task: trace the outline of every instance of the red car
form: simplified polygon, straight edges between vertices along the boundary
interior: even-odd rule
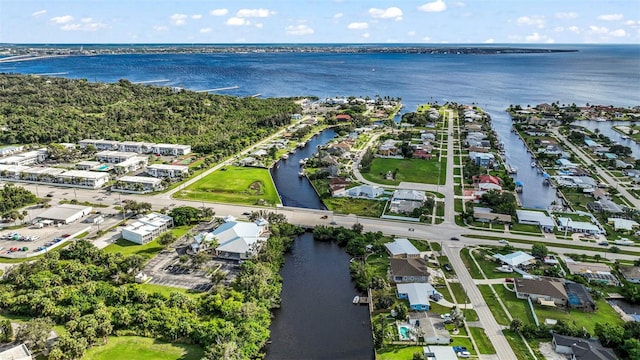
[[[72,236],[69,234],[64,234],[63,233],[62,238],[66,238]]]

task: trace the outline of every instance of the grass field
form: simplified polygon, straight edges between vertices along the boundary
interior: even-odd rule
[[[203,293],[197,292],[191,293],[186,289],[166,286],[154,284],[139,284],[138,286],[142,289],[148,292],[149,294],[158,293],[167,297],[167,298],[172,294],[170,293],[176,292],[186,294],[190,296],[195,296]]]
[[[158,244],[157,238],[144,245],[140,245],[120,238],[119,240],[114,243],[107,246],[103,249],[105,252],[114,253],[120,252],[125,256],[136,254],[143,256],[148,260],[164,249],[164,246]],[[180,226],[172,228],[171,231],[176,238],[180,238],[190,230],[192,226]]]
[[[496,352],[494,348],[486,334],[483,328],[469,327],[470,331],[473,338],[474,338],[475,342],[478,346],[478,352],[481,354],[495,354]]]
[[[377,354],[376,359],[381,360],[405,360],[413,358],[413,354],[418,352],[422,353],[422,346],[411,346],[407,347],[392,345],[393,346],[388,346],[380,350],[378,350]]]
[[[368,180],[381,184],[397,185],[401,182],[411,182],[433,184],[444,184],[446,180],[445,178],[446,164],[442,164],[436,160],[410,159],[398,159],[376,158],[372,162],[370,172],[361,174]],[[385,174],[389,171],[393,172],[398,169],[395,180],[385,180]]]
[[[165,343],[155,339],[133,336],[127,336],[117,337],[111,336],[107,345],[97,346],[88,350],[82,360],[107,360],[116,359],[139,360],[198,360],[202,358],[204,350],[194,345]]]
[[[498,324],[509,326],[510,322],[509,318],[500,305],[491,290],[491,285],[477,285],[485,301],[489,307],[496,320]]]
[[[502,285],[496,285],[492,287],[500,297],[511,315],[514,319],[519,319],[525,323],[529,323],[534,324],[534,320],[526,300],[517,299],[515,293],[508,290]],[[543,323],[544,319],[538,319]]]
[[[269,205],[273,206],[280,203],[276,189],[268,169],[245,167],[237,167],[232,166],[224,168],[227,170],[218,170],[199,180],[185,189],[176,193],[176,197],[193,200],[252,205]]]
[[[336,198],[332,197],[323,199],[323,203],[327,206],[328,209],[341,214],[353,214],[361,216],[374,217],[380,217],[384,209],[386,202],[384,201],[380,201],[364,199],[344,198]]]
[[[457,303],[459,304],[463,304],[467,302],[467,296],[464,289],[460,283],[450,283],[449,285],[452,291]]]
[[[522,339],[518,333],[512,331],[507,329],[508,330],[503,330],[503,333],[507,339],[511,347],[519,360],[533,360],[537,358],[533,356],[528,350],[525,343]]]
[[[551,308],[544,308],[538,305],[534,305],[534,309],[540,322],[544,322],[546,318],[553,319],[562,320],[568,323],[576,325],[580,330],[584,326],[592,335],[596,323],[606,323],[612,325],[622,325],[623,323],[619,316],[605,300],[601,299],[596,301],[597,309],[594,313],[584,312],[578,310],[574,310],[567,312]]]

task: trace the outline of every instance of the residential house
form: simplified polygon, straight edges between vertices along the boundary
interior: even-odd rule
[[[538,302],[546,306],[558,306],[565,307],[567,304],[567,300],[568,296],[563,283],[562,279],[543,277],[531,279],[525,278],[514,278],[514,285],[517,298],[522,299],[530,298],[533,302]]]
[[[240,160],[239,161],[239,165],[242,166],[255,166],[259,164],[259,162],[256,158],[252,157],[246,157]]]
[[[633,229],[639,226],[640,226],[636,221],[628,219],[620,218],[608,218],[608,223],[613,225],[615,231],[633,231]]]
[[[611,214],[621,214],[625,212],[619,205],[607,198],[601,198],[600,200],[586,204],[588,209],[593,212],[607,212]]]
[[[495,163],[495,158],[494,154],[490,153],[469,152],[469,157],[476,165],[488,168],[493,167],[494,161]]]
[[[511,215],[494,213],[492,209],[483,207],[473,207],[474,212],[473,215],[475,221],[486,222],[511,223],[512,219]]]
[[[607,264],[601,263],[590,263],[573,261],[572,259],[566,258],[565,262],[570,274],[580,275],[586,279],[590,284],[591,282],[619,286],[619,281],[611,272],[610,268]]]
[[[428,311],[430,307],[429,296],[434,295],[436,291],[433,286],[427,283],[402,283],[396,284],[397,290],[397,297],[401,299],[408,299],[410,306],[410,310],[415,311]]]
[[[421,131],[420,136],[421,141],[434,141],[436,140],[436,136],[434,132],[422,132]]]
[[[570,360],[617,360],[618,358],[615,354],[612,349],[603,347],[598,340],[591,339],[587,339],[562,335],[556,333],[552,333],[553,338],[552,343],[556,353],[568,355]]]
[[[117,173],[122,174],[138,170],[148,165],[148,156],[136,156],[128,159],[122,162],[115,164],[115,168]]]
[[[268,223],[263,218],[254,222],[247,222],[233,221],[225,222],[213,231],[213,236],[217,240],[218,245],[215,250],[216,256],[227,259],[241,261],[250,259],[258,252],[261,245],[267,240],[268,230]]]
[[[42,148],[37,150],[21,153],[6,157],[0,158],[0,164],[10,165],[25,166],[43,162],[48,157],[48,152],[46,148]]]
[[[596,225],[590,222],[574,221],[569,218],[562,217],[558,217],[558,229],[561,231],[567,231],[573,233],[603,234],[606,233]]]
[[[379,154],[383,156],[393,156],[397,155],[400,149],[395,145],[400,141],[391,139],[386,139],[383,144],[379,146],[378,151]]]
[[[552,217],[548,216],[544,212],[527,210],[516,210],[516,215],[518,219],[518,223],[525,224],[535,225],[540,226],[542,230],[546,232],[553,231],[556,225]]]
[[[527,266],[535,263],[535,257],[531,256],[531,255],[521,251],[517,251],[508,255],[496,254],[492,256],[500,262],[513,268],[523,266]]]
[[[175,178],[182,177],[188,175],[189,168],[188,166],[180,165],[156,164],[154,164],[147,167],[146,169],[146,173],[154,177],[166,177]]]
[[[79,145],[82,150],[86,149],[90,145],[94,147],[98,151],[113,150],[117,150],[119,142],[110,140],[98,139],[85,139],[80,141],[79,140]]]
[[[337,114],[335,118],[339,121],[351,121],[352,119],[352,117],[348,114]]]
[[[79,170],[89,170],[87,171],[99,169],[98,168],[103,164],[101,162],[97,161],[83,161],[76,163],[75,167]]]
[[[640,284],[640,266],[620,265],[619,266],[619,270],[621,274],[625,279],[626,280],[633,283]]]
[[[141,245],[149,242],[163,233],[173,226],[173,219],[169,216],[153,212],[139,218],[122,229],[122,236],[124,239]]]
[[[487,191],[491,190],[502,191],[502,180],[498,177],[490,175],[483,174],[481,175],[473,175],[472,179],[474,186],[479,190]]]
[[[0,178],[11,180],[20,180],[23,172],[32,168],[26,166],[10,165],[6,165],[0,164]]]
[[[374,199],[382,195],[384,191],[381,187],[377,186],[367,185],[361,185],[348,189],[346,189],[337,195],[333,196],[341,196],[359,198]]]
[[[30,360],[35,359],[30,351],[26,345],[23,343],[18,345],[9,345],[9,347],[3,347],[4,349],[0,351],[0,360]]]
[[[72,186],[82,187],[86,187],[96,189],[100,188],[106,184],[110,180],[109,174],[103,172],[99,172],[78,170],[71,170],[57,175],[57,182],[60,184],[64,184]]]
[[[398,258],[402,259],[411,258],[420,258],[420,252],[408,239],[404,238],[398,238],[393,240],[395,241],[389,243],[385,243],[384,245],[391,258]]]
[[[568,281],[565,283],[565,287],[567,294],[568,304],[569,308],[583,310],[581,311],[592,312],[596,310],[596,304],[591,295],[589,289],[584,286],[584,285],[573,282]]]
[[[421,258],[409,258],[405,259],[397,258],[390,258],[390,277],[392,282],[397,283],[406,283],[413,282],[424,283],[428,282],[429,276],[428,268],[425,260]]]
[[[412,154],[412,158],[422,159],[429,160],[432,158],[432,154],[422,149],[418,149],[420,150],[415,150]]]
[[[391,212],[396,213],[410,213],[414,210],[421,207],[426,200],[426,196],[423,191],[411,190],[397,190],[393,193],[389,208]]]
[[[123,141],[118,144],[118,150],[122,152],[131,152],[143,154],[147,154],[152,152],[153,148],[156,144],[152,143],[143,142]]]

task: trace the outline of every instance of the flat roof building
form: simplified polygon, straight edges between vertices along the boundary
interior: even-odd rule
[[[148,156],[134,156],[123,161],[115,165],[116,172],[121,174],[137,170],[147,166],[148,162]]]
[[[122,152],[146,153],[152,153],[153,148],[156,144],[155,143],[139,142],[127,141],[123,141],[118,144],[118,150]]]
[[[430,307],[429,296],[435,294],[436,292],[433,286],[427,283],[401,283],[396,285],[398,298],[407,299],[410,305],[410,309],[416,311],[428,311]]]
[[[521,251],[517,251],[508,255],[496,254],[492,256],[505,264],[513,267],[517,267],[523,265],[528,265],[535,262],[535,257],[531,256],[531,255]]]
[[[19,165],[24,166],[33,164],[38,163],[44,161],[47,157],[48,152],[46,148],[42,148],[42,149],[21,153],[6,157],[0,159],[0,164],[13,165]]]
[[[525,224],[535,225],[539,226],[544,229],[553,230],[556,226],[553,218],[549,216],[542,212],[537,211],[523,210],[516,210],[516,214],[518,219],[518,223]]]
[[[188,166],[180,165],[156,164],[152,164],[154,165],[147,166],[146,171],[149,175],[156,177],[172,177],[170,178],[180,177],[188,174],[189,168]]]
[[[191,151],[191,145],[169,144],[155,144],[152,148],[152,152],[156,154],[165,155],[171,155],[176,156],[189,154]]]
[[[109,174],[102,172],[98,172],[79,170],[70,170],[58,175],[57,174],[58,183],[65,184],[72,186],[85,187],[97,189],[105,185],[109,180]]]
[[[173,219],[169,216],[153,212],[151,213],[139,218],[122,229],[122,236],[124,239],[141,245],[149,242],[173,226]]]
[[[142,176],[121,176],[116,182],[111,189],[126,192],[143,193],[150,192],[160,190],[162,189],[162,179],[158,178]]]
[[[53,207],[38,215],[38,218],[46,220],[51,220],[60,223],[67,224],[72,223],[91,213],[92,207],[80,205],[66,204],[62,204],[57,206]]]
[[[118,149],[118,141],[99,139],[85,139],[78,142],[81,149],[85,149],[87,146],[91,145],[95,147],[97,151],[108,150],[114,150]]]
[[[107,150],[105,151],[101,151],[96,153],[96,157],[97,161],[111,163],[120,163],[133,157],[135,157],[138,155],[135,153]]]
[[[408,239],[404,238],[400,238],[398,239],[394,239],[394,241],[389,243],[385,243],[384,245],[392,258],[411,258],[420,257],[420,252]]]

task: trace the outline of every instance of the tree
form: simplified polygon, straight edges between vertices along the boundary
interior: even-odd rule
[[[49,318],[34,318],[21,325],[16,335],[16,341],[21,342],[28,343],[30,348],[33,352],[37,352],[43,349],[45,345],[54,324]]]
[[[415,360],[424,360],[424,353],[422,352],[415,352],[413,355],[412,359]]]
[[[522,329],[523,324],[522,320],[516,318],[512,320],[509,327],[511,331],[518,332]]]
[[[169,212],[169,216],[173,218],[174,225],[179,226],[191,224],[195,219],[199,219],[202,213],[199,209],[193,207],[187,206],[182,207],[178,207],[174,208]]]
[[[175,235],[170,231],[164,232],[166,233],[161,234],[158,240],[158,243],[163,246],[168,245],[174,242],[176,239]]]
[[[359,234],[363,231],[364,226],[361,223],[357,222],[352,225],[352,230]]]
[[[10,319],[6,319],[0,322],[0,338],[2,342],[10,342],[12,341],[14,336],[13,329]]]
[[[603,346],[608,347],[615,347],[623,343],[625,336],[625,331],[623,327],[617,325],[605,323],[596,323],[594,330],[594,335],[598,337]]]
[[[539,259],[542,259],[548,255],[548,250],[545,244],[541,243],[536,243],[532,245],[531,254],[535,257]]]
[[[198,268],[208,261],[211,257],[205,253],[206,252],[200,251],[193,256],[192,262],[194,266],[194,267]]]
[[[600,254],[595,254],[593,257],[595,261],[599,263],[601,261],[602,257]]]
[[[407,316],[408,312],[408,309],[405,303],[401,302],[395,305],[393,309],[396,313],[396,319],[405,320]]]

